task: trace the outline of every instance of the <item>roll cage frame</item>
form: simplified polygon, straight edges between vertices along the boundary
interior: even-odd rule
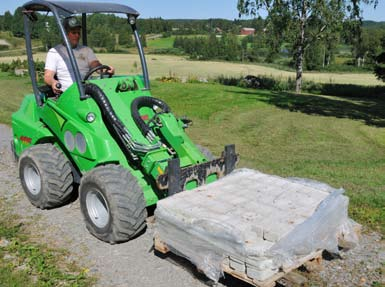
[[[136,21],[139,14],[136,10],[125,5],[112,3],[90,2],[85,3],[83,2],[67,1],[69,2],[59,1],[34,0],[28,2],[23,5],[23,13],[24,29],[29,72],[36,101],[39,106],[43,105],[41,93],[38,88],[35,66],[33,60],[32,45],[30,27],[30,23],[37,21],[37,17],[36,12],[52,12],[57,24],[69,56],[71,67],[74,73],[75,81],[77,84],[81,100],[87,98],[84,90],[83,81],[80,74],[72,48],[61,20],[67,17],[81,14],[82,20],[82,39],[83,45],[87,45],[87,13],[115,13],[126,14],[129,23],[132,29],[140,58],[145,87],[144,90],[150,90],[150,85],[148,71],[145,56],[136,25]]]

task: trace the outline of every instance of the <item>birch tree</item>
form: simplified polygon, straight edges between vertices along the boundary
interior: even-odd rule
[[[294,49],[293,57],[295,62],[296,74],[296,92],[300,94],[302,85],[304,54],[307,48],[313,43],[324,35],[326,31],[334,29],[345,20],[361,22],[361,4],[370,4],[376,6],[379,0],[238,0],[237,7],[240,15],[250,15],[254,16],[258,15],[261,10],[267,11],[267,26],[271,25],[271,30],[275,30],[279,29],[287,41],[290,41]],[[265,30],[269,33],[269,27]]]

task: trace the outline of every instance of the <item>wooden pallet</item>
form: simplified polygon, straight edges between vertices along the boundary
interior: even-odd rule
[[[320,251],[314,252],[306,256],[296,260],[292,265],[283,267],[280,271],[269,278],[267,280],[261,281],[256,280],[247,276],[245,273],[237,271],[231,268],[228,264],[224,263],[222,265],[222,270],[226,273],[236,278],[248,283],[253,286],[260,287],[272,287],[276,285],[276,281],[283,278],[287,281],[295,283],[299,282],[292,282],[297,278],[303,276],[289,276],[288,274],[303,265],[311,267],[314,270],[320,269],[322,262],[322,250]],[[154,236],[154,249],[163,254],[166,254],[171,251],[167,244],[160,239],[159,236]]]

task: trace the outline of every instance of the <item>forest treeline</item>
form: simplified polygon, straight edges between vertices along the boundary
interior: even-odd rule
[[[236,20],[216,19],[194,20],[179,19],[167,20],[160,18],[142,19],[138,18],[139,31],[143,35],[142,42],[146,46],[146,35],[157,34],[163,37],[173,37],[173,48],[166,51],[171,53],[186,54],[191,58],[204,60],[213,59],[232,61],[277,63],[292,68],[294,49],[290,44],[292,35],[281,35],[269,30],[263,18],[257,18],[246,20]],[[385,22],[364,21],[359,32],[353,31],[349,22],[342,23],[340,27],[318,39],[306,50],[304,64],[305,70],[319,70],[326,69],[333,70],[372,69],[377,60],[378,55],[385,51]],[[94,48],[101,48],[113,53],[123,47],[128,48],[134,46],[133,37],[126,19],[113,15],[95,14],[88,17],[87,25],[88,35],[88,45]],[[32,37],[40,40],[46,50],[62,40],[52,15],[39,14],[38,20],[32,27]],[[22,9],[18,8],[12,13],[7,11],[4,15],[0,15],[0,31],[10,31],[14,37],[24,37],[22,14]],[[253,28],[256,32],[252,35],[239,37],[240,31],[243,27]]]

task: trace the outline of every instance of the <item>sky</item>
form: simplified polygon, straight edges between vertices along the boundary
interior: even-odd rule
[[[198,19],[219,18],[230,19],[230,20],[238,18],[238,13],[236,8],[237,0],[196,0],[192,1],[174,0],[114,0],[113,2],[127,5],[135,9],[141,14],[140,18],[148,18],[161,17],[164,19],[174,19],[178,18],[189,19]],[[364,20],[385,21],[385,0],[379,0],[379,3],[376,9],[370,6],[362,5]],[[14,0],[10,1],[4,0],[0,0],[0,15],[4,14],[5,11],[9,11],[13,13],[16,8],[23,5],[28,0]],[[83,0],[83,2],[110,2],[107,0]]]

